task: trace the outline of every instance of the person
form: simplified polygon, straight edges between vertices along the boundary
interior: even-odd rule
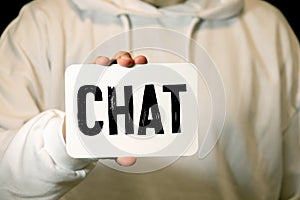
[[[299,118],[300,94],[299,81],[300,59],[299,42],[287,21],[281,13],[267,2],[259,0],[143,0],[35,0],[23,6],[18,17],[11,22],[2,34],[0,42],[0,139],[1,143],[0,158],[0,199],[122,199],[231,199],[300,199],[300,141]],[[223,81],[226,94],[226,116],[222,133],[214,148],[203,160],[196,155],[180,158],[170,165],[162,169],[147,173],[134,174],[121,172],[100,164],[93,159],[78,159],[70,157],[66,151],[64,137],[64,72],[67,66],[76,63],[82,63],[90,52],[113,35],[140,28],[155,27],[170,29],[183,34],[201,44],[217,66]],[[149,56],[145,53],[136,56],[121,48],[112,60],[113,55],[99,55],[93,58],[94,64],[109,65],[116,60],[120,65],[132,67],[136,64],[155,62],[155,56]],[[118,163],[129,167],[140,161],[138,157],[117,158]],[[162,44],[169,39],[156,37]]]

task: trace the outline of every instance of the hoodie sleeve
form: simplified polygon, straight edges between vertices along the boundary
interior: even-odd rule
[[[282,178],[280,199],[284,200],[291,199],[300,199],[300,52],[299,41],[286,20],[281,13],[279,13],[282,20],[279,20],[277,31],[278,59],[281,66],[280,72],[281,74],[281,104],[282,130],[282,169]]]
[[[19,129],[11,130],[1,130],[0,141],[1,142],[0,187],[1,199],[57,199],[82,180],[94,166],[91,161],[71,158],[67,155],[61,136],[61,132],[64,114],[60,111],[56,110],[48,110],[32,118]]]
[[[300,199],[300,114],[298,110],[293,117],[288,127],[283,134],[283,150],[284,148],[283,155],[283,177],[282,181],[281,198],[279,198],[283,200],[294,199]]]
[[[56,109],[46,109],[46,105],[47,99],[45,95],[47,88],[52,83],[46,83],[47,77],[50,73],[49,60],[47,56],[47,34],[41,22],[46,17],[38,10],[33,10],[32,6],[25,6],[21,11],[19,15],[7,28],[1,36],[0,45],[0,155],[0,198],[4,200],[17,199],[57,199],[81,181],[94,166],[95,161],[83,159],[73,159],[67,154],[64,142],[62,138],[62,128],[64,117],[64,112]]]

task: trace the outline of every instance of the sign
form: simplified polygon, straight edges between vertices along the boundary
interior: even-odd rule
[[[152,64],[136,65],[130,69],[116,64],[108,67],[94,64],[76,64],[68,66],[65,72],[65,94],[66,116],[66,145],[69,155],[76,158],[101,158],[127,156],[145,157],[166,156],[186,156],[193,155],[198,149],[198,134],[197,130],[198,124],[197,93],[198,89],[197,72],[193,64],[189,63],[150,63]]]

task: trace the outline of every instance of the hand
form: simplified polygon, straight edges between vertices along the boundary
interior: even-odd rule
[[[108,66],[115,63],[121,65],[119,66],[128,67],[132,67],[136,64],[146,64],[147,62],[147,58],[144,56],[139,55],[134,58],[130,55],[130,53],[124,51],[120,51],[111,59],[107,58],[109,57],[100,56],[96,58],[95,62],[92,63],[101,65]]]
[[[128,67],[132,67],[136,64],[147,64],[147,58],[144,56],[137,56],[133,58],[129,52],[121,51],[120,51],[111,59],[107,57],[103,56],[101,56],[97,57],[95,61],[90,64],[97,64],[105,66],[108,66],[115,63],[121,65],[119,66]],[[129,166],[133,165],[136,161],[136,158],[134,157],[119,157],[115,159],[118,164],[122,166]],[[65,124],[66,120],[64,117],[63,132],[63,137],[65,141],[66,139],[66,129]]]

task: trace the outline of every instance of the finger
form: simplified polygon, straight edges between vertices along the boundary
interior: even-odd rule
[[[103,65],[103,66],[107,66],[111,64],[111,60],[107,57],[103,56],[98,56],[96,59],[94,64]]]
[[[113,57],[115,59],[116,59],[124,55],[130,57],[128,58],[132,58],[130,53],[126,51],[120,51],[116,53]]]
[[[137,159],[134,157],[120,157],[116,159],[116,161],[119,165],[124,166],[131,166],[135,164]]]
[[[63,131],[62,129],[63,135],[64,142],[66,142],[66,116],[64,116],[63,127]]]
[[[137,56],[134,58],[134,63],[137,64],[147,64],[148,62],[146,57],[141,55]]]
[[[114,59],[116,59],[118,65],[119,64],[121,66],[128,67],[132,67],[134,65],[134,61],[130,54],[130,53],[122,51],[120,52],[119,52],[115,55]]]

